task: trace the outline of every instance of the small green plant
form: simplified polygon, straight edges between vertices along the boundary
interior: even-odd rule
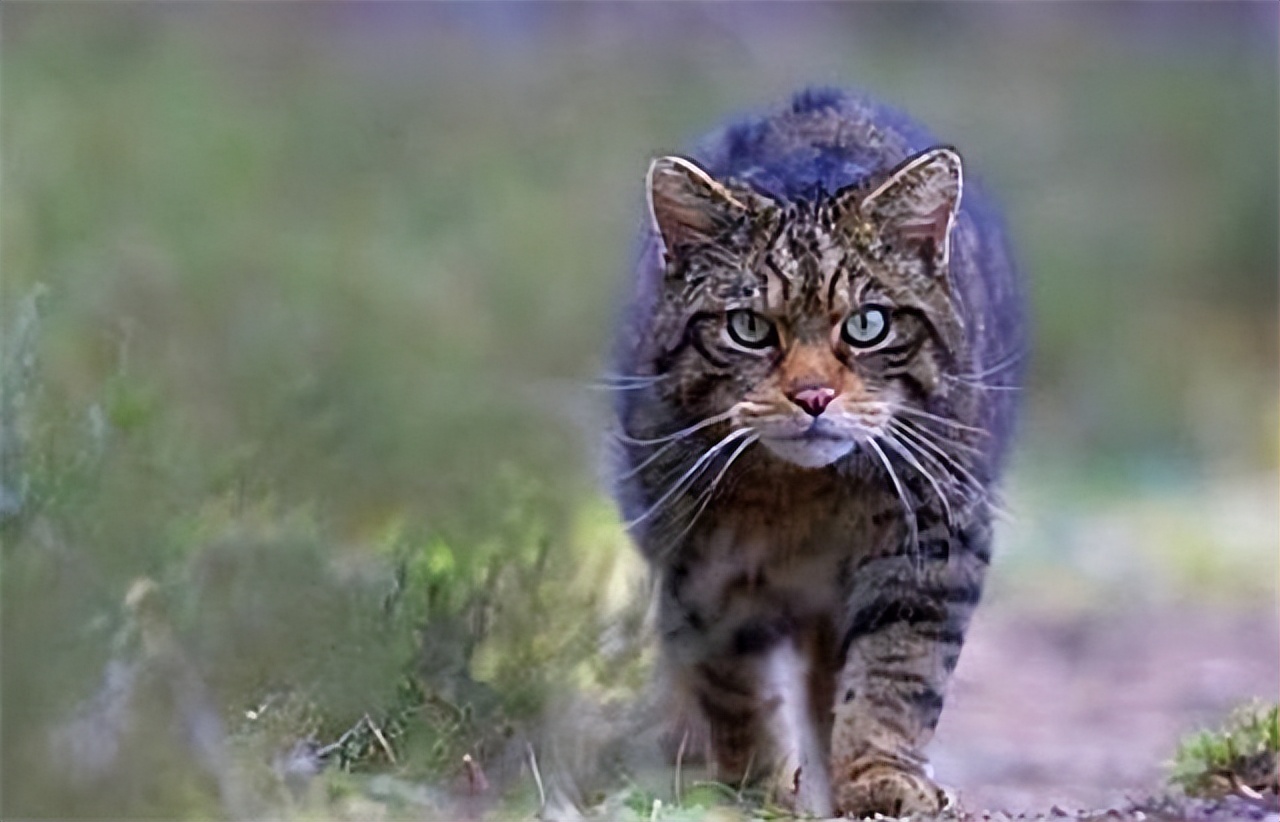
[[[1280,776],[1278,772],[1278,757],[1280,753],[1280,706],[1255,702],[1237,708],[1218,731],[1203,731],[1185,738],[1175,754],[1170,781],[1189,795],[1215,797],[1231,794],[1258,795],[1265,794],[1280,795]]]
[[[597,805],[586,810],[587,819],[627,820],[631,822],[770,822],[803,818],[771,801],[766,791],[758,788],[744,789],[713,781],[694,780],[682,786],[676,796],[664,796],[652,787],[634,783],[603,798]]]

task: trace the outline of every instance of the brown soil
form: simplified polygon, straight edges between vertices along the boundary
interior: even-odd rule
[[[978,612],[952,686],[951,695],[931,751],[937,779],[954,790],[962,808],[1048,814],[1055,806],[1068,810],[1125,807],[1164,790],[1165,766],[1184,733],[1219,724],[1233,706],[1254,696],[1274,700],[1280,691],[1280,626],[1275,608],[1261,605],[1215,609],[1205,605],[1177,605],[1056,615],[1035,614],[994,602]],[[1188,819],[1205,810],[1209,818],[1240,818],[1247,815],[1236,806],[1188,808]]]

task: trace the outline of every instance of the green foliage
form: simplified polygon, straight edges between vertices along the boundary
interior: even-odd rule
[[[139,395],[122,363],[106,377],[87,414],[39,412],[50,407],[33,350],[42,336],[34,293],[7,346],[10,407],[5,486],[25,489],[4,521],[7,679],[5,697],[24,707],[28,721],[10,720],[7,739],[39,749],[45,727],[93,706],[103,692],[105,666],[118,662],[148,670],[147,631],[169,635],[209,689],[227,726],[240,773],[257,795],[288,806],[291,793],[269,766],[304,742],[321,763],[361,774],[393,766],[401,775],[437,780],[450,776],[465,752],[485,760],[500,753],[514,733],[527,737],[550,693],[569,686],[639,682],[634,664],[591,654],[604,623],[591,616],[609,607],[608,579],[621,541],[607,506],[591,503],[567,518],[547,487],[510,462],[494,468],[491,489],[473,502],[493,512],[487,527],[430,528],[404,513],[387,522],[364,544],[355,544],[311,508],[285,508],[243,474],[253,453],[214,454],[167,432],[174,414],[166,404],[117,399]],[[205,806],[213,789],[189,751],[165,743],[162,769],[154,757],[129,752],[127,780],[161,787],[151,808],[159,813]],[[38,775],[28,790],[59,791],[61,812],[140,812],[145,806],[103,790],[96,782],[72,789],[25,757],[16,772]],[[120,603],[142,571],[156,576],[146,615]],[[52,640],[76,652],[49,658],[37,649]],[[115,741],[126,747],[156,744],[142,732]],[[157,725],[184,720],[154,704]],[[118,418],[116,406],[151,410]],[[95,552],[97,545],[121,548],[121,554]],[[14,807],[31,800],[18,788]],[[584,553],[612,542],[613,552]]]
[[[551,487],[509,460],[489,471],[491,487],[471,500],[487,521],[446,520],[432,528],[407,511],[396,512],[364,540],[308,507],[286,507],[252,474],[252,449],[215,454],[197,439],[175,436],[175,410],[131,377],[122,356],[82,415],[53,401],[36,352],[48,336],[37,309],[38,291],[20,303],[21,318],[6,343],[5,489],[15,489],[4,517],[6,701],[23,707],[7,725],[6,746],[16,772],[35,777],[9,795],[16,809],[45,792],[57,792],[60,813],[170,811],[206,806],[214,787],[204,765],[179,739],[159,747],[146,737],[155,727],[189,721],[181,703],[150,702],[150,729],[110,736],[127,758],[112,770],[118,781],[158,786],[151,805],[103,789],[97,776],[82,784],[25,753],[46,748],[48,729],[83,714],[111,724],[101,703],[111,701],[107,670],[117,664],[139,672],[166,694],[170,668],[196,673],[200,688],[183,692],[199,702],[206,689],[228,730],[240,775],[257,796],[288,804],[290,795],[274,768],[302,743],[319,764],[359,773],[391,766],[404,776],[437,780],[450,776],[467,752],[484,761],[531,734],[550,694],[599,680],[601,660],[591,654],[604,623],[595,618],[616,554],[595,552],[602,533],[622,547],[608,510],[596,502],[568,515]],[[143,582],[149,591],[143,611],[124,594]],[[165,750],[163,770],[133,746]],[[615,681],[628,666],[615,663],[600,682]],[[129,693],[135,707],[152,693],[139,687]],[[51,642],[66,650],[53,656],[41,652]]]
[[[794,814],[770,802],[760,790],[740,790],[719,782],[707,781],[694,781],[682,787],[679,797],[665,799],[655,792],[640,786],[634,785],[608,796],[597,806],[590,810],[588,818],[624,820],[628,822],[770,822],[774,820],[792,820],[797,818]]]
[[[1254,703],[1237,708],[1218,731],[1203,731],[1189,736],[1181,742],[1171,766],[1170,781],[1189,795],[1211,797],[1247,791],[1280,795],[1280,706]]]

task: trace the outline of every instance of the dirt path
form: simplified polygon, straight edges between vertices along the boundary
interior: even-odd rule
[[[1280,630],[1275,607],[1219,608],[1174,605],[1104,614],[1033,615],[993,603],[976,616],[931,753],[938,778],[957,792],[962,806],[1044,814],[1056,806],[1071,811],[1122,806],[1161,790],[1167,762],[1184,732],[1217,725],[1234,705],[1253,696],[1274,699],[1280,691]],[[1238,818],[1236,810],[1221,818]]]

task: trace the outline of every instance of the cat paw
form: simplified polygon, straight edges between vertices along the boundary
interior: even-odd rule
[[[891,817],[938,814],[947,804],[945,792],[922,774],[909,772],[886,765],[873,767],[861,774],[854,780],[836,786],[835,797],[838,812],[843,816],[858,818],[881,814]]]
[[[830,818],[834,812],[831,801],[829,783],[821,766],[803,767],[790,762],[777,769],[771,779],[766,782],[767,791],[766,796],[768,804],[790,816],[803,817]]]
[[[798,766],[784,766],[776,771],[771,779],[767,781],[767,800],[769,804],[789,815],[798,816],[805,810],[801,804],[799,795],[802,772]]]

